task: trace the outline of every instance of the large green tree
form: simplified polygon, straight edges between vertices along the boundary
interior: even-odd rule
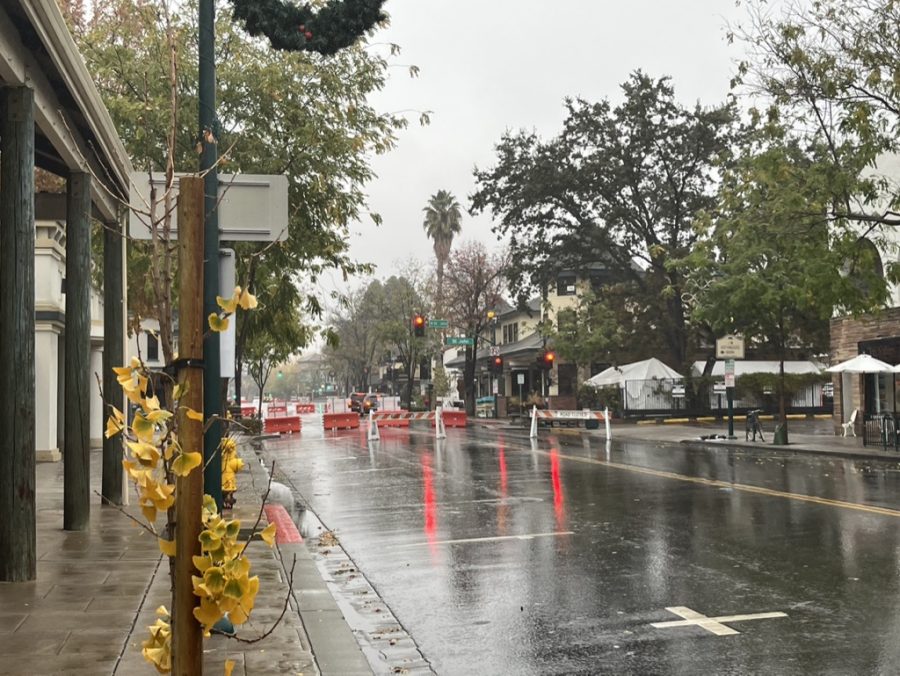
[[[864,228],[900,225],[897,183],[889,180],[886,154],[897,152],[900,135],[900,45],[897,35],[900,24],[900,4],[892,0],[818,0],[808,3],[792,2],[776,8],[764,0],[748,0],[746,21],[733,27],[728,37],[742,41],[749,55],[739,66],[734,82],[740,91],[750,92],[771,117],[779,119],[804,145],[815,144],[825,151],[817,156],[817,164],[828,167],[830,197],[823,206],[829,219],[854,221]]]
[[[401,117],[379,113],[367,103],[367,96],[384,85],[388,62],[363,41],[326,58],[307,53],[273,51],[264,41],[248,37],[232,19],[230,3],[217,3],[217,128],[213,130],[225,172],[282,173],[288,176],[290,207],[287,240],[269,248],[249,243],[237,243],[239,283],[254,289],[270,288],[272,279],[281,283],[276,295],[260,301],[314,320],[321,312],[321,300],[312,290],[322,272],[335,268],[344,278],[367,269],[348,258],[348,225],[366,213],[364,185],[372,178],[371,155],[392,148],[395,130],[406,123]],[[194,170],[197,150],[197,55],[196,0],[174,5],[139,0],[114,0],[96,4],[89,20],[76,27],[77,42],[136,167],[142,170]],[[166,311],[140,270],[149,268],[147,246],[132,246],[130,306],[140,316],[155,316]],[[253,326],[240,319],[238,327],[238,373]],[[258,330],[268,330],[269,323],[259,322]],[[175,276],[171,267],[164,274]]]
[[[696,213],[713,205],[720,166],[728,156],[733,142],[735,113],[732,104],[687,108],[679,104],[669,78],[654,79],[637,71],[622,85],[623,101],[616,106],[607,99],[594,104],[580,99],[566,101],[567,116],[560,134],[547,141],[530,132],[506,133],[497,146],[496,166],[475,172],[477,188],[472,198],[472,212],[489,212],[495,219],[494,232],[509,237],[512,261],[508,271],[510,288],[522,299],[553,282],[561,269],[585,270],[600,260],[618,277],[618,283],[631,285],[635,307],[646,308],[655,321],[647,329],[661,332],[669,360],[684,368],[690,355],[681,269],[668,263],[687,254],[698,239],[693,225]]]
[[[386,349],[391,352],[393,358],[403,364],[406,377],[405,390],[401,399],[408,407],[412,401],[412,392],[417,368],[423,356],[426,356],[427,346],[426,338],[415,335],[412,319],[417,313],[427,313],[428,301],[421,281],[414,276],[394,275],[382,283],[377,281],[371,284],[367,294],[379,318],[378,333]]]
[[[339,383],[343,383],[347,395],[352,391],[367,391],[369,386],[369,375],[376,364],[384,349],[383,341],[379,332],[380,318],[377,307],[373,301],[378,291],[370,291],[371,283],[368,287],[357,289],[339,301],[338,308],[332,315],[329,321],[333,331],[333,341],[326,346],[325,353]]]
[[[482,243],[469,242],[464,244],[451,254],[446,272],[448,319],[452,328],[462,336],[472,338],[473,344],[465,348],[465,362],[463,374],[466,411],[469,416],[475,417],[475,376],[477,352],[484,333],[491,321],[488,317],[488,311],[493,310],[501,304],[504,285],[503,274],[508,264],[507,253],[490,253]]]
[[[832,175],[827,164],[819,159],[828,147],[818,146],[808,149],[786,138],[782,129],[772,125],[759,142],[747,149],[735,166],[725,174],[716,209],[698,221],[698,228],[710,232],[685,261],[691,269],[688,294],[693,300],[693,320],[707,324],[718,335],[741,332],[751,344],[777,356],[780,362],[779,414],[785,426],[786,395],[783,362],[793,354],[815,354],[827,350],[829,321],[835,311],[846,313],[867,312],[883,305],[889,293],[877,249],[846,221],[829,219]]]

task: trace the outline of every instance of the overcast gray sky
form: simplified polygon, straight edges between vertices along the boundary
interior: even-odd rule
[[[432,111],[431,125],[420,127],[413,112],[410,127],[400,133],[397,149],[373,160],[378,179],[369,186],[370,206],[385,218],[379,228],[367,220],[352,227],[351,252],[359,260],[376,263],[379,278],[395,272],[397,262],[413,258],[430,265],[434,254],[421,226],[423,206],[438,188],[452,191],[466,210],[474,187],[472,169],[493,164],[493,147],[506,129],[532,128],[547,137],[560,130],[565,96],[581,96],[588,99],[619,98],[618,85],[638,67],[652,76],[672,75],[677,97],[686,104],[719,102],[725,99],[740,47],[725,44],[726,23],[741,19],[744,11],[729,0],[390,0],[384,5],[391,16],[391,26],[372,40],[398,43],[404,52],[393,62],[420,66],[420,77],[411,80],[405,67],[395,67],[385,90],[372,99],[382,111]],[[464,215],[462,238],[496,243],[488,216],[475,218]]]

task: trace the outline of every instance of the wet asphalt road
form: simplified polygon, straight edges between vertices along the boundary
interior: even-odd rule
[[[542,434],[534,444],[522,432],[448,429],[448,439],[437,443],[427,429],[382,431],[382,440],[370,445],[361,431],[318,436],[306,425],[301,439],[269,443],[267,452],[323,524],[336,533],[342,545],[439,674],[900,674],[900,470],[896,463],[864,462],[785,453],[745,452],[640,442],[605,444],[601,436]],[[787,616],[699,625],[656,627],[650,625],[690,617],[690,611],[711,617],[779,612]]]

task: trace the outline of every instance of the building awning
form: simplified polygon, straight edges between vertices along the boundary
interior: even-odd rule
[[[115,196],[127,198],[128,180],[132,165],[110,116],[75,44],[56,2],[41,0],[7,0],[0,6],[0,86],[26,86],[34,90],[35,138],[35,165],[64,178],[72,171],[92,174],[92,200],[101,218],[108,221],[116,220],[121,205]]]

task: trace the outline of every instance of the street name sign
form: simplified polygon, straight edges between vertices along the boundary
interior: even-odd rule
[[[281,241],[288,238],[288,180],[286,175],[219,174],[219,182],[217,211],[221,241]],[[156,189],[158,202],[154,219],[161,224],[166,206],[162,199],[165,188],[165,174],[153,172],[152,177],[146,172],[134,172],[130,175],[129,214],[129,233],[134,239],[151,239],[150,196],[151,186]],[[172,239],[177,239],[176,201],[178,190],[178,178],[193,174],[177,174],[170,199]]]
[[[446,345],[451,346],[474,346],[474,339],[470,337],[448,337],[446,340]]]
[[[738,335],[726,335],[716,341],[716,359],[744,359],[745,355],[745,345],[743,337]]]
[[[449,325],[448,320],[444,319],[429,319],[428,322],[428,327],[434,329],[446,329]]]

